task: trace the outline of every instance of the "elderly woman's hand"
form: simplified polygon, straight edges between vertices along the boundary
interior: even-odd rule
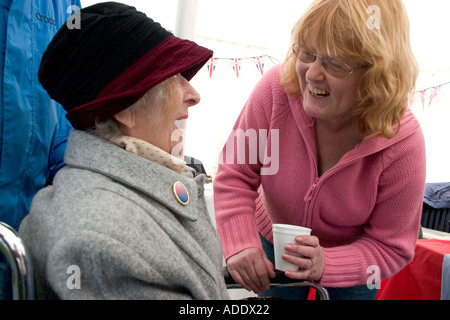
[[[268,259],[265,253],[260,248],[249,248],[231,257],[227,261],[227,267],[230,274],[237,283],[249,291],[252,291],[258,294],[259,293],[266,291],[270,288],[270,278],[276,277],[273,264]]]
[[[300,267],[298,271],[286,271],[286,276],[293,279],[304,280],[311,280],[318,281],[322,276],[324,265],[324,257],[323,252],[319,244],[319,239],[314,236],[298,236],[296,239],[296,244],[287,244],[285,247],[287,253],[283,254],[283,259]],[[303,256],[299,257],[288,253],[290,252]]]

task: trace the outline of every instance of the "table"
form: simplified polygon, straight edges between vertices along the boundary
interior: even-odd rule
[[[379,292],[377,296],[377,300],[441,300],[441,286],[443,261],[446,254],[450,254],[450,241],[437,239],[419,239],[416,245],[415,254],[413,261],[397,274],[390,278],[382,281]]]

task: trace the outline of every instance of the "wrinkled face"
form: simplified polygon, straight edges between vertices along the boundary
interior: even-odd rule
[[[326,71],[321,59],[318,58],[308,64],[297,59],[296,68],[299,79],[301,92],[303,97],[303,106],[307,114],[317,119],[324,120],[329,120],[339,123],[345,123],[351,120],[353,107],[358,103],[358,87],[361,76],[361,70],[357,70],[345,77],[339,78],[333,76]],[[322,52],[317,52],[315,44],[308,46],[316,55],[327,56]],[[352,62],[339,57],[338,58],[350,66],[352,66]]]
[[[126,128],[124,134],[141,139],[150,143],[169,153],[176,152],[173,155],[178,157],[182,155],[182,151],[181,147],[174,148],[177,146],[181,146],[183,133],[180,129],[178,123],[188,118],[188,108],[199,103],[200,99],[200,95],[183,76],[177,75],[166,80],[159,85],[162,87],[162,97],[158,99],[151,99],[141,108],[135,110],[133,126]]]

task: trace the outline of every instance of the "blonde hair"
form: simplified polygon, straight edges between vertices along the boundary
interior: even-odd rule
[[[391,139],[399,131],[399,124],[407,109],[409,96],[414,90],[418,72],[418,67],[410,43],[410,26],[406,10],[401,0],[315,0],[294,26],[292,33],[292,42],[307,44],[313,39],[317,39],[318,50],[330,56],[337,56],[345,58],[358,64],[368,66],[362,76],[358,90],[360,101],[354,110],[354,117],[358,119],[361,134],[367,138],[380,135]],[[281,80],[287,94],[294,96],[301,96],[299,81],[295,66],[297,59],[293,52],[289,50],[282,69]]]

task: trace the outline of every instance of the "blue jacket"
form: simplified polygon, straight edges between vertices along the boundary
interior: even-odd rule
[[[57,169],[63,165],[63,158],[67,137],[71,127],[61,106],[51,99],[39,83],[37,75],[42,56],[53,36],[72,14],[73,5],[81,7],[80,0],[0,0],[0,163],[0,221],[5,222],[17,230],[22,220],[28,212],[31,201],[36,192],[49,182]]]

